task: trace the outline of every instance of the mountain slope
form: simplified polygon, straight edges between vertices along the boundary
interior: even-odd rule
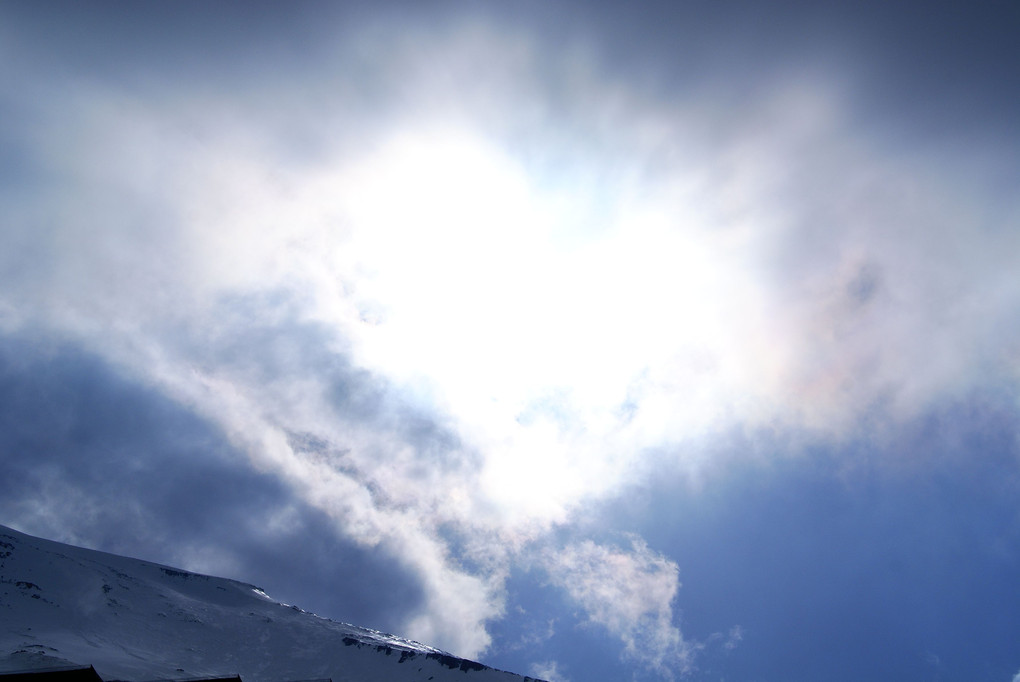
[[[139,680],[178,679],[239,673],[246,682],[276,682],[329,677],[335,682],[442,682],[455,679],[465,682],[524,682],[531,679],[499,671],[409,640],[325,619],[288,605],[277,603],[256,587],[228,579],[205,576],[142,561],[40,539],[0,526],[0,671],[74,663],[92,664],[104,679]]]

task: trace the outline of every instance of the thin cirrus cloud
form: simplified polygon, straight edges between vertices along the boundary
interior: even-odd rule
[[[531,672],[532,675],[549,682],[570,682],[569,678],[565,676],[560,672],[558,663],[554,661],[543,661],[532,665]]]
[[[505,613],[510,567],[539,555],[551,578],[598,625],[619,639],[625,655],[654,671],[683,671],[699,646],[682,638],[672,606],[679,588],[676,563],[638,541],[622,549],[578,538],[556,554],[543,549],[550,529],[567,527],[586,504],[610,498],[662,467],[703,468],[700,444],[730,429],[781,428],[852,440],[865,417],[877,433],[993,376],[1016,380],[1019,291],[1008,274],[1018,268],[1017,198],[979,179],[1009,169],[988,139],[971,146],[892,147],[853,117],[855,85],[834,67],[798,68],[777,57],[738,106],[694,75],[681,80],[691,89],[665,90],[608,67],[589,42],[554,45],[543,32],[503,31],[478,19],[448,22],[368,22],[339,45],[318,45],[298,76],[267,68],[257,76],[231,61],[231,82],[203,81],[197,70],[142,86],[108,62],[88,78],[43,64],[3,72],[27,97],[16,106],[21,152],[30,159],[18,193],[6,194],[0,326],[6,333],[66,338],[214,427],[252,470],[277,482],[270,497],[301,512],[276,517],[280,527],[325,518],[332,534],[373,558],[387,557],[415,596],[395,620],[403,633],[467,656],[479,656],[492,645],[488,624]],[[237,560],[194,551],[186,563],[231,571]]]
[[[600,545],[590,540],[566,547],[550,555],[545,563],[552,579],[584,610],[590,623],[605,629],[624,643],[624,656],[638,661],[669,678],[687,672],[695,645],[686,642],[676,625],[672,607],[679,588],[679,569],[676,563],[650,551],[643,541],[635,539],[628,549]]]

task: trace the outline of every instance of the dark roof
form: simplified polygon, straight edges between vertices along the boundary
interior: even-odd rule
[[[185,678],[169,678],[151,681],[154,682],[243,682],[237,673],[232,675],[223,675],[205,676]]]
[[[0,682],[104,682],[92,666],[70,666],[30,669],[6,672],[0,672]]]

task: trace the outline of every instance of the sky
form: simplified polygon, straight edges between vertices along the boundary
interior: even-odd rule
[[[39,536],[255,583],[274,597],[327,617],[399,634],[496,667],[553,681],[1020,680],[1020,54],[1020,6],[1013,2],[365,2],[6,2],[0,9],[0,523]]]

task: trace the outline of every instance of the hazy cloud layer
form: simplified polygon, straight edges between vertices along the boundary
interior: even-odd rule
[[[538,561],[589,620],[617,637],[625,655],[666,676],[687,670],[699,646],[683,640],[674,608],[679,560],[639,540],[621,549],[576,536],[549,554],[549,535],[582,529],[586,512],[668,469],[695,478],[720,469],[712,445],[732,433],[772,433],[782,448],[748,447],[747,456],[782,457],[814,444],[871,441],[890,467],[917,456],[901,429],[948,402],[995,384],[1014,392],[1020,363],[1020,234],[1016,143],[1001,126],[1009,106],[989,72],[966,88],[985,108],[955,136],[941,135],[950,113],[919,114],[906,100],[882,101],[908,74],[876,68],[897,60],[858,48],[855,21],[829,45],[817,31],[842,15],[825,7],[764,37],[750,12],[707,11],[699,32],[694,9],[674,10],[679,38],[645,26],[647,46],[626,37],[641,27],[611,8],[577,15],[560,10],[377,13],[356,7],[320,18],[305,5],[282,27],[256,13],[231,32],[232,10],[199,21],[130,11],[120,32],[104,9],[87,20],[110,49],[68,32],[71,25],[12,5],[0,72],[5,149],[0,294],[8,481],[31,481],[31,496],[9,482],[3,520],[107,548],[157,545],[184,532],[198,544],[159,555],[192,568],[234,574],[267,547],[325,535],[316,562],[344,548],[361,574],[383,563],[401,598],[382,597],[381,623],[458,654],[479,657],[491,644],[490,624],[505,613],[512,569]],[[680,37],[690,62],[652,68]],[[115,517],[139,544],[103,535]],[[938,31],[926,27],[916,40],[919,53],[937,44]],[[917,101],[939,101],[933,82],[916,84]],[[962,64],[981,57],[958,47]],[[154,517],[179,507],[172,523]]]

